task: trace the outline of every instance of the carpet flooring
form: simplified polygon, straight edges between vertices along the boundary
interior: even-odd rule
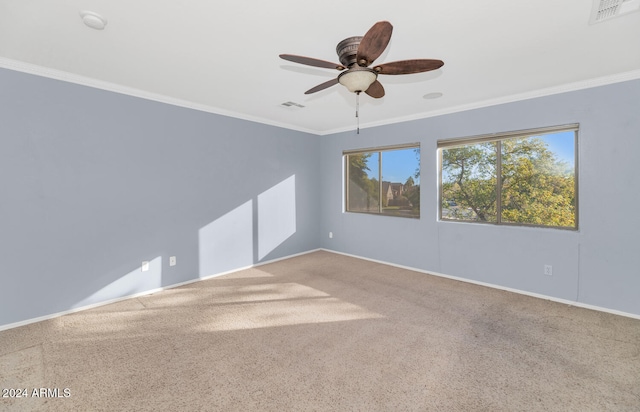
[[[0,410],[13,411],[640,411],[640,320],[608,314],[424,274],[323,251],[319,251],[176,288],[0,332],[0,388],[27,389],[27,397],[0,398]]]

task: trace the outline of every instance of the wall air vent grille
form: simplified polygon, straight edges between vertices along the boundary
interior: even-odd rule
[[[640,10],[640,0],[594,0],[589,24],[598,23],[616,17],[636,11]]]

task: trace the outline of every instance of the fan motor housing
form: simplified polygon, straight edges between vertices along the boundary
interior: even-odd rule
[[[353,36],[355,37],[350,37],[339,42],[336,48],[336,51],[339,57],[341,64],[346,67],[349,67],[357,63],[357,50],[363,36]]]

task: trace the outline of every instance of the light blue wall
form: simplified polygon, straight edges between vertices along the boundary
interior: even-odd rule
[[[0,70],[0,326],[55,313],[190,280],[317,248],[320,212],[318,151],[321,143],[317,136],[182,108],[16,72]],[[140,272],[141,261],[151,261],[150,272]],[[170,268],[168,258],[176,255],[178,264]]]
[[[640,80],[410,122],[321,137],[177,107],[16,72],[0,69],[0,327],[214,274],[321,247],[346,253],[640,315],[640,252],[637,234],[640,230],[640,177],[636,167],[640,144]],[[436,140],[562,124],[580,123],[580,232],[437,222]],[[343,213],[342,150],[420,141],[422,148],[422,216],[419,220]],[[553,264],[553,277],[542,275],[544,264]],[[149,272],[140,272],[141,260],[152,261]],[[169,267],[168,256],[177,256],[178,266]]]
[[[324,137],[322,146],[323,196],[321,246],[332,250],[553,297],[640,315],[640,173],[638,169],[638,157],[640,153],[640,80],[617,84],[375,128]],[[516,227],[503,227],[437,221],[437,140],[566,124],[579,123],[579,161],[580,230],[576,232],[560,230]],[[343,213],[342,151],[346,149],[365,148],[411,142],[421,142],[421,220]],[[553,265],[553,277],[545,276],[542,271],[545,264]],[[329,240],[328,231],[333,231],[334,237]]]

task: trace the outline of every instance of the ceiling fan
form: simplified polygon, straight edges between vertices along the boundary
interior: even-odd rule
[[[443,61],[431,59],[416,59],[391,62],[369,67],[386,49],[391,37],[393,27],[388,21],[380,21],[373,25],[364,36],[350,37],[338,43],[336,50],[341,64],[298,55],[284,54],[278,55],[282,59],[310,66],[333,69],[341,71],[338,77],[318,85],[306,91],[305,94],[311,94],[325,89],[339,83],[343,85],[351,92],[358,94],[363,92],[374,98],[381,98],[386,94],[382,84],[377,80],[378,74],[393,75],[411,74],[435,70],[443,66]]]

